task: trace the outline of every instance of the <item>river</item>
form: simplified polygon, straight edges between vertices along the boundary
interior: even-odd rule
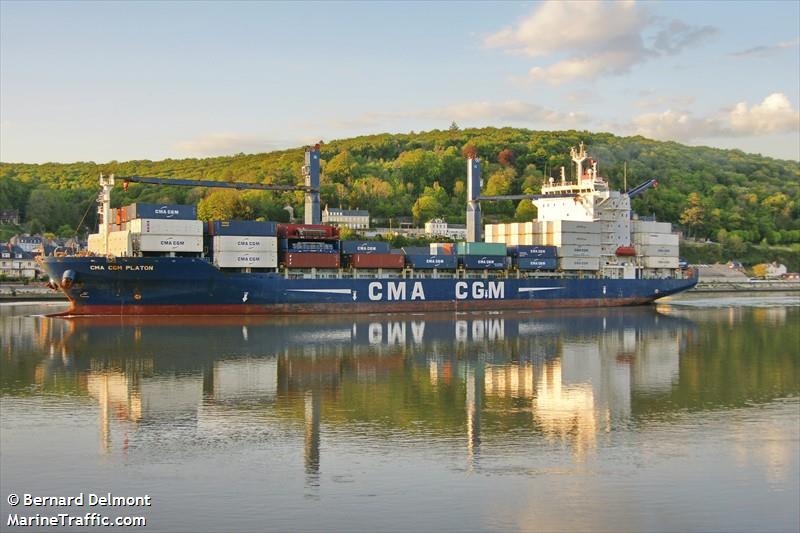
[[[46,318],[62,304],[0,304],[0,482],[3,530],[11,516],[98,512],[107,516],[143,515],[149,531],[487,531],[798,531],[800,525],[800,300],[796,295],[734,295],[696,295],[642,308],[538,312],[255,318]],[[9,495],[72,496],[149,496],[151,504],[125,507],[8,505]]]

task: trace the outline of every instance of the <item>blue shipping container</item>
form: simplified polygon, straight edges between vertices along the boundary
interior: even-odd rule
[[[343,240],[341,243],[341,249],[342,253],[350,255],[355,254],[385,254],[390,253],[390,245],[388,242],[378,241],[367,241]]]
[[[233,220],[229,221],[213,221],[210,226],[212,235],[233,236],[276,236],[277,232],[277,223],[269,221],[252,221]]]
[[[455,269],[457,265],[457,256],[451,255],[407,255],[406,258],[407,263],[414,268],[421,269],[431,269],[435,268],[444,269]]]
[[[557,266],[557,258],[520,257],[515,260],[515,263],[520,270],[555,270]]]
[[[127,220],[140,219],[168,219],[191,220],[197,219],[197,210],[195,205],[166,204],[133,203],[125,207],[125,211]]]
[[[502,269],[506,268],[506,256],[490,256],[466,255],[461,258],[465,269]]]
[[[557,247],[553,246],[539,245],[517,245],[515,246],[508,246],[508,254],[513,257],[528,258],[557,258]]]

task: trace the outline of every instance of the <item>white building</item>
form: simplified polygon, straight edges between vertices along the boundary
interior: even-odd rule
[[[18,246],[9,244],[5,245],[0,245],[0,275],[17,279],[34,279],[37,273],[36,266],[36,262],[33,255]]]
[[[779,278],[787,273],[787,268],[785,265],[774,262],[767,265],[766,278]]]
[[[438,218],[434,218],[425,223],[425,234],[429,236],[435,237],[437,236],[450,238],[454,240],[462,240],[466,239],[466,226],[462,225],[448,224],[445,220]]]
[[[340,208],[329,208],[327,205],[322,212],[322,223],[326,224],[354,229],[367,229],[370,225],[370,219],[369,212],[365,210],[347,210]]]

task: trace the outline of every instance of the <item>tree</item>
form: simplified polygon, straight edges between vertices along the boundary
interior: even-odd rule
[[[705,212],[701,204],[701,200],[700,196],[697,192],[693,192],[689,195],[688,206],[682,213],[680,217],[680,222],[692,230],[694,235],[697,236],[698,232],[703,228]]]
[[[515,159],[514,154],[510,149],[504,149],[499,153],[498,157],[498,161],[501,165],[505,167],[509,167],[513,165]]]
[[[419,224],[435,217],[443,215],[443,211],[448,204],[448,196],[446,191],[435,181],[432,187],[426,187],[423,193],[414,204],[412,208],[412,214],[416,223]]]
[[[324,175],[333,181],[341,183],[349,182],[354,176],[358,163],[348,150],[343,150],[326,163],[324,169]]]
[[[448,129],[452,132],[456,132],[460,130],[459,126],[458,125],[455,121],[452,121],[451,124]]]
[[[518,205],[515,212],[515,221],[520,222],[528,222],[537,219],[538,214],[538,210],[534,204],[529,200],[521,200]]]
[[[202,220],[218,220],[249,219],[252,215],[252,210],[243,200],[241,196],[237,191],[231,190],[216,190],[198,203],[198,218]]]

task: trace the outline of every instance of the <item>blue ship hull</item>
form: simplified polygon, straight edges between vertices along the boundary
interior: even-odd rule
[[[102,257],[47,257],[42,264],[52,280],[72,301],[68,315],[170,315],[350,313],[531,309],[565,307],[590,307],[646,304],[658,298],[689,289],[697,283],[697,276],[684,279],[527,278],[518,280],[514,276],[485,279],[379,278],[362,279],[344,278],[289,279],[278,273],[245,273],[220,271],[203,258],[119,258],[113,261]]]

